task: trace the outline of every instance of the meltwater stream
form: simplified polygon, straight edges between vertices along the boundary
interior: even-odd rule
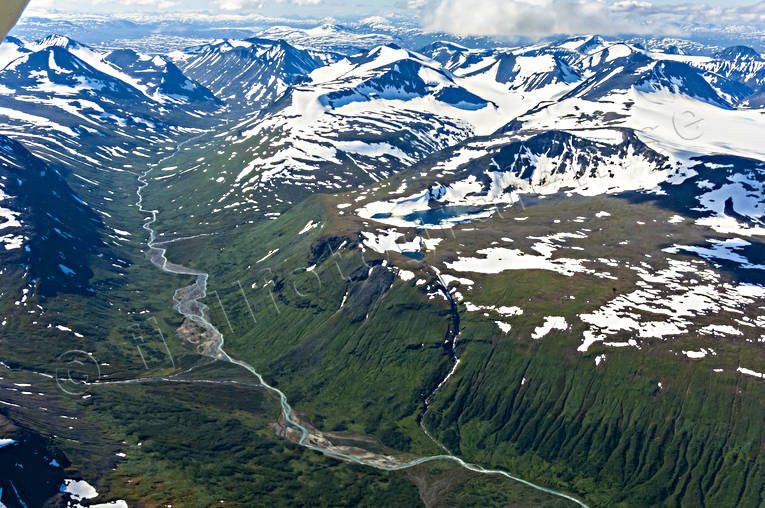
[[[445,460],[454,462],[464,468],[477,473],[502,476],[551,495],[566,499],[584,508],[589,507],[577,498],[562,492],[540,486],[501,470],[487,469],[481,466],[469,463],[457,456],[446,454],[421,457],[409,461],[391,465],[380,464],[308,442],[311,436],[310,431],[293,417],[293,410],[283,392],[267,383],[259,372],[246,362],[231,357],[224,349],[224,338],[220,331],[211,323],[207,306],[199,301],[207,295],[208,274],[169,262],[166,256],[166,248],[156,246],[168,243],[157,241],[154,225],[159,211],[143,209],[143,192],[148,184],[148,177],[155,167],[174,156],[186,145],[204,136],[206,132],[178,144],[175,151],[147,169],[138,179],[140,184],[137,190],[138,199],[136,205],[140,211],[151,216],[142,226],[148,233],[147,245],[149,249],[147,255],[152,263],[163,271],[174,274],[195,276],[196,280],[192,285],[177,289],[174,295],[174,309],[183,316],[196,324],[213,340],[214,348],[208,349],[205,354],[213,358],[240,366],[255,376],[263,387],[278,396],[286,426],[296,429],[300,434],[299,445],[337,459],[351,462],[385,471],[394,471],[407,469],[424,463]]]

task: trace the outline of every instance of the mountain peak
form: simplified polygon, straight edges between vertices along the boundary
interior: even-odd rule
[[[582,36],[571,37],[553,44],[566,50],[575,51],[586,53],[603,46],[606,41],[601,35],[584,35]]]
[[[326,22],[322,24],[315,28],[315,30],[322,31],[341,31],[345,29],[345,27],[341,25],[334,21],[329,21],[331,22]]]
[[[718,94],[708,82],[704,80],[698,71],[684,62],[670,61],[661,61],[656,63],[652,70],[643,77],[635,86],[639,90],[653,92],[665,89],[677,94],[681,94],[724,108],[731,107]]]
[[[412,53],[394,43],[388,43],[376,47],[364,53],[361,53],[350,58],[351,62],[358,65],[363,64],[371,64],[376,68],[382,67],[400,60],[403,60],[411,57]]]
[[[8,36],[4,39],[4,41],[2,42],[12,44],[18,46],[23,46],[24,44],[25,43],[16,37]]]
[[[84,46],[76,41],[68,37],[57,34],[52,34],[36,41],[30,45],[32,50],[37,51],[52,47],[60,47],[70,49],[72,49]]]
[[[583,52],[588,52],[598,48],[604,45],[606,41],[602,36],[598,35],[591,35],[584,38],[584,42],[577,48],[578,51]]]
[[[751,47],[742,45],[739,45],[726,48],[715,55],[717,58],[733,60],[747,59],[760,60],[761,58],[759,53]]]
[[[370,16],[359,21],[359,24],[363,26],[374,27],[390,27],[392,26],[390,22],[387,18],[380,16]]]

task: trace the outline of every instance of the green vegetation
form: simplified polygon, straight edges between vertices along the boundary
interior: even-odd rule
[[[196,385],[180,383],[172,385],[123,386],[99,390],[93,399],[92,408],[107,417],[111,431],[127,440],[126,459],[104,481],[109,498],[131,499],[131,506],[157,506],[170,504],[193,507],[224,506],[377,506],[387,503],[397,506],[417,506],[421,504],[415,486],[401,473],[383,473],[370,468],[346,464],[305,449],[278,437],[273,426],[278,417],[277,404],[262,388],[227,385]]]
[[[442,345],[449,322],[449,308],[443,300],[425,302],[418,290],[399,281],[376,260],[365,259],[359,249],[338,248],[344,243],[349,246],[352,239],[342,236],[324,238],[319,229],[303,235],[295,235],[321,210],[319,203],[311,202],[296,207],[295,214],[248,232],[241,228],[226,249],[205,255],[203,239],[187,242],[200,248],[171,247],[168,256],[212,272],[209,288],[220,296],[223,308],[214,296],[207,299],[212,318],[224,335],[226,352],[250,363],[287,394],[295,407],[307,415],[310,422],[323,430],[343,429],[360,435],[373,434],[383,443],[405,451],[435,453],[438,448],[424,436],[414,420],[405,418],[418,412],[424,398],[446,374],[451,366],[451,358]],[[255,262],[273,249],[280,245],[280,250],[261,263]],[[184,259],[183,251],[198,254],[197,260]],[[269,242],[258,242],[257,238],[270,238]],[[236,282],[241,282],[246,300]],[[318,265],[311,272],[305,270],[313,265]]]
[[[713,376],[709,363],[677,357],[683,341],[670,345],[645,341],[641,351],[608,349],[608,361],[596,370],[593,357],[604,351],[595,345],[585,354],[576,352],[583,330],[580,324],[567,333],[555,332],[536,342],[529,335],[548,315],[564,315],[569,320],[634,287],[635,274],[622,266],[611,270],[617,281],[582,275],[568,277],[545,271],[509,272],[494,276],[469,275],[477,282],[468,299],[477,304],[520,305],[525,313],[512,319],[513,331],[505,336],[490,319],[461,309],[460,368],[437,395],[424,420],[439,441],[468,460],[487,466],[501,467],[541,484],[581,495],[594,506],[637,506],[721,504],[733,498],[746,505],[760,504],[759,437],[763,430],[756,415],[763,388],[754,379],[742,379],[733,372],[741,354],[755,364],[765,363],[754,346],[743,341],[718,342],[714,366],[725,366],[725,373]],[[220,239],[214,252],[192,240],[193,249],[174,247],[169,256],[211,272],[212,289],[218,289],[223,306],[209,298],[213,319],[226,336],[226,351],[253,364],[290,397],[291,403],[321,430],[373,435],[384,446],[419,454],[436,451],[417,426],[423,400],[453,363],[442,345],[451,318],[442,297],[428,298],[425,287],[390,279],[378,284],[380,255],[359,253],[355,219],[334,214],[334,204],[351,199],[311,199],[275,220]],[[606,229],[593,222],[563,226],[572,229],[589,228],[587,257],[608,256],[620,241],[631,239],[619,257],[639,264],[649,253],[659,259],[669,236],[691,242],[702,238],[699,229],[666,225],[667,213],[651,203],[635,204],[611,197],[541,204],[477,225],[477,232],[455,230],[461,244],[472,243],[471,235],[490,237],[511,236],[526,249],[529,236],[546,234],[554,217],[588,216],[605,209],[618,219]],[[418,277],[434,280],[429,264],[451,259],[461,247],[447,240],[421,264],[393,254],[386,260],[415,271]],[[241,279],[256,319],[252,320],[240,291],[232,284]],[[296,235],[310,219],[323,223],[324,229]],[[637,219],[656,225],[634,231]],[[520,223],[512,219],[519,214],[530,218]],[[278,248],[267,260],[256,262]]]
[[[215,233],[169,245],[168,259],[210,273],[206,304],[231,356],[248,362],[285,393],[302,420],[340,441],[363,443],[370,451],[407,457],[442,453],[441,445],[470,462],[504,469],[541,485],[578,495],[594,506],[755,506],[763,504],[762,417],[763,383],[735,373],[743,357],[750,368],[765,372],[765,358],[757,344],[742,338],[687,337],[677,341],[642,341],[640,350],[593,347],[586,353],[577,352],[585,328],[575,317],[635,288],[637,278],[624,262],[662,267],[662,249],[673,242],[701,242],[709,232],[693,226],[666,224],[670,212],[650,201],[634,202],[616,198],[550,199],[477,223],[431,234],[445,239],[420,262],[392,253],[384,256],[359,248],[362,221],[337,209],[339,203],[355,202],[359,195],[313,196],[291,207],[275,201],[262,204],[288,210],[276,220],[225,212],[210,218],[203,213],[220,193],[201,178],[150,184],[148,207],[161,209],[160,230],[168,235]],[[193,280],[160,272],[144,256],[143,216],[134,207],[135,174],[111,172],[106,180],[117,191],[108,212],[118,211],[132,236],[113,245],[130,266],[119,276],[106,263],[92,259],[94,295],[64,294],[45,300],[45,315],[16,304],[21,288],[2,280],[0,310],[9,320],[0,339],[0,356],[23,380],[33,371],[54,374],[60,353],[75,349],[90,352],[99,361],[102,381],[186,373],[169,381],[92,387],[90,399],[64,396],[48,380],[46,407],[79,419],[52,423],[29,408],[4,409],[21,424],[41,430],[73,462],[67,473],[94,480],[105,499],[127,499],[131,506],[213,506],[337,506],[562,506],[571,504],[504,479],[470,473],[451,464],[426,464],[396,474],[340,462],[297,446],[283,436],[278,403],[239,368],[206,361],[178,331],[183,319],[171,308],[174,291]],[[472,304],[520,306],[525,313],[507,319],[513,329],[504,334],[489,317],[460,305],[459,367],[425,409],[425,400],[454,366],[449,340],[456,323],[449,304],[437,288],[435,268],[507,236],[514,247],[529,251],[533,237],[588,228],[588,239],[567,242],[588,250],[566,254],[589,259],[620,255],[611,280],[580,274],[570,277],[547,271],[512,271],[494,275],[468,274],[474,286],[458,288]],[[219,155],[209,139],[165,163],[185,167],[204,155],[229,170],[239,162],[225,163],[234,147]],[[565,316],[572,328],[532,340],[532,330],[550,316]],[[680,350],[714,346],[715,358],[689,361]],[[379,184],[367,199],[383,198],[399,178]],[[402,281],[390,265],[415,272],[414,280]],[[607,225],[593,218],[600,209],[612,213]],[[604,352],[608,359],[596,368],[594,358]],[[309,221],[321,226],[300,234]],[[54,328],[64,324],[82,336]],[[303,200],[298,191],[283,200]],[[422,432],[421,421],[436,441]]]

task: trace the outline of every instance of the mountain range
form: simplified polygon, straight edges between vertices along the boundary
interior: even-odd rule
[[[758,506],[764,494],[762,405],[765,328],[765,59],[755,48],[738,45],[725,48],[677,39],[617,39],[591,35],[509,46],[489,39],[446,37],[372,18],[358,25],[271,25],[237,39],[188,36],[188,47],[108,47],[54,35],[30,42],[9,36],[0,46],[0,453],[0,506],[306,505],[340,506]]]

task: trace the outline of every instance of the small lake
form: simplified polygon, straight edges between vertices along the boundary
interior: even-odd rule
[[[404,219],[410,222],[414,222],[420,225],[438,225],[445,221],[449,221],[457,224],[472,221],[471,216],[484,212],[488,209],[484,207],[455,205],[415,212],[405,215]],[[459,217],[463,217],[461,220],[455,221],[450,220]]]

